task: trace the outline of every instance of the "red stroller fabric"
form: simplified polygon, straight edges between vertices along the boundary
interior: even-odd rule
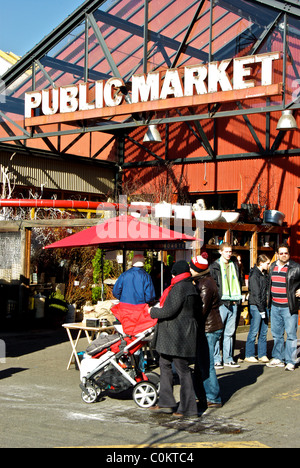
[[[124,333],[128,335],[135,335],[155,326],[157,322],[157,319],[152,319],[148,311],[149,307],[148,304],[142,304],[134,305],[120,302],[112,307],[111,311],[120,322],[123,328]]]

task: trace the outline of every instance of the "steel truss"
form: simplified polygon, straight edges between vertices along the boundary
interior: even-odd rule
[[[196,0],[186,7],[197,6],[192,20],[186,29],[183,40],[179,42],[176,38],[171,38],[149,29],[149,0],[144,0],[144,27],[135,24],[129,19],[125,20],[99,9],[106,2],[102,0],[86,0],[82,5],[2,76],[2,80],[8,88],[28,70],[32,69],[32,90],[36,90],[36,74],[39,69],[51,87],[55,86],[55,82],[45,68],[50,67],[63,73],[71,73],[78,81],[105,80],[113,76],[122,78],[126,84],[135,72],[136,68],[128,71],[125,77],[120,74],[119,69],[123,62],[115,63],[113,56],[114,49],[110,51],[104,35],[97,24],[98,20],[111,27],[115,31],[120,30],[143,39],[143,71],[147,73],[147,62],[154,52],[154,46],[149,47],[150,42],[160,49],[169,68],[176,68],[183,54],[195,57],[202,61],[218,60],[221,55],[230,54],[236,43],[229,43],[213,55],[212,50],[213,7],[215,0],[211,0],[210,24],[206,27],[210,30],[209,52],[204,52],[189,45],[190,36],[194,26],[201,16],[205,2],[204,0]],[[207,152],[207,157],[172,161],[176,164],[197,163],[202,161],[262,157],[269,155],[276,156],[299,154],[300,149],[279,151],[279,146],[284,133],[280,131],[270,149],[270,113],[286,109],[299,109],[300,105],[297,100],[286,105],[285,86],[282,105],[248,109],[244,109],[240,102],[236,103],[237,110],[221,111],[219,106],[209,107],[206,113],[196,114],[191,108],[185,116],[178,111],[176,116],[167,116],[157,119],[152,117],[151,124],[165,124],[166,130],[169,124],[180,122],[189,126]],[[19,146],[12,145],[13,150],[19,149],[26,150],[25,140],[43,139],[52,153],[56,149],[49,143],[49,138],[55,136],[73,135],[78,139],[86,133],[97,132],[111,133],[116,138],[121,136],[129,139],[133,144],[139,144],[129,135],[133,130],[149,124],[149,119],[144,116],[130,116],[120,123],[108,120],[97,123],[71,126],[69,130],[48,132],[36,127],[29,131],[10,119],[6,114],[7,110],[22,113],[22,102],[8,96],[5,103],[0,105],[0,115],[3,127],[8,133],[7,137],[0,138],[0,145],[5,142],[6,150],[9,142],[16,142]],[[281,21],[286,25],[289,17],[298,19],[300,15],[300,6],[297,0],[280,1],[276,0],[249,0],[241,6],[240,0],[225,1],[228,12],[238,12],[241,16],[245,7],[245,16],[253,21],[253,29],[249,32],[258,38],[248,55],[255,54]],[[239,115],[243,117],[251,135],[257,146],[257,152],[229,155],[218,155],[211,146],[201,124],[202,120],[234,117]],[[84,24],[85,28],[84,66],[65,61],[46,55],[78,26]],[[111,74],[103,73],[89,68],[89,56],[88,29],[91,28],[110,68]],[[266,114],[266,141],[262,145],[248,117],[255,113]],[[257,12],[251,9],[251,5],[263,5],[278,13],[263,29],[257,25]],[[165,164],[165,160],[160,158],[143,145],[143,149],[154,157],[153,161],[132,163],[121,163],[124,168]],[[284,45],[284,62],[283,83],[286,78],[286,62],[289,52],[286,26],[282,34]],[[13,135],[7,123],[12,123],[21,131],[23,135]],[[166,47],[174,51],[172,57],[168,57],[165,50]],[[291,57],[295,75],[300,79],[297,69]],[[96,159],[101,153],[101,148],[92,159]],[[130,97],[126,94],[125,99],[130,103]],[[157,14],[163,13],[163,8]],[[194,128],[189,124],[194,122]]]

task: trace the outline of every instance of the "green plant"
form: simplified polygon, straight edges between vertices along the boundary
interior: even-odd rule
[[[152,259],[146,256],[145,257],[145,263],[144,268],[146,272],[150,274],[152,269]]]
[[[102,286],[98,283],[102,284],[105,279],[109,278],[113,270],[113,266],[111,261],[105,259],[105,254],[102,249],[97,249],[96,253],[92,261],[93,271],[93,281],[96,286],[92,288],[92,298],[94,302],[96,302],[102,299]],[[106,298],[107,289],[106,285],[104,285],[103,290],[103,298]]]
[[[101,286],[97,286],[92,288],[92,298],[93,302],[97,302],[102,300],[102,288]],[[103,296],[107,295],[106,294],[106,285],[104,285],[103,292]]]

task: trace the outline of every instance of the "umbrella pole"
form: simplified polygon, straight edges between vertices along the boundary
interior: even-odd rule
[[[123,248],[123,272],[125,272],[126,268],[126,249]]]
[[[101,294],[101,298],[103,302],[104,300],[104,259],[103,261],[104,254],[102,249],[101,262],[101,273],[102,277]]]
[[[164,272],[162,271],[164,270],[163,267],[164,264],[163,263],[162,252],[161,255],[161,297],[163,293],[163,283],[164,283],[163,279],[164,281],[163,276]]]

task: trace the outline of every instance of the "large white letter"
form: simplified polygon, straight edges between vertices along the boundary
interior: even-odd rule
[[[265,86],[270,85],[273,83],[272,77],[273,73],[273,60],[277,60],[281,57],[280,56],[279,52],[275,53],[271,53],[261,54],[256,56],[256,62],[262,62],[261,79],[261,85]]]
[[[159,100],[160,80],[160,72],[154,72],[148,74],[146,79],[146,75],[142,74],[143,75],[133,75],[132,80],[132,103],[138,103],[139,99],[143,102],[148,102],[150,97],[150,101]]]
[[[195,66],[185,67],[185,76],[184,83],[185,93],[184,91],[185,96],[193,96],[194,92],[194,87],[195,85],[197,95],[207,94],[207,88],[204,82],[207,77],[207,67],[203,65],[198,65],[200,66]]]
[[[42,91],[42,113],[45,115],[53,115],[57,113],[58,112],[59,104],[59,90],[58,88],[54,88],[51,90],[47,89]],[[52,97],[51,102],[52,100],[52,105],[50,105],[50,91],[52,91]]]
[[[233,90],[228,76],[226,71],[232,59],[227,59],[218,64],[218,62],[212,62],[208,64],[208,70],[209,74],[208,79],[208,92],[210,93],[218,91],[218,83],[220,83],[221,91],[228,91]]]
[[[80,83],[79,86],[79,110],[84,110],[82,111],[88,110],[95,109],[95,104],[86,102],[88,101],[88,84],[86,83]]]
[[[101,80],[95,82],[95,105],[96,109],[101,108],[103,108],[104,104],[103,99],[104,101],[103,91],[104,93],[104,84],[103,80]]]
[[[234,58],[233,69],[233,88],[238,90],[239,89],[244,89],[251,88],[255,86],[255,80],[250,80],[244,81],[244,77],[250,76],[252,71],[250,67],[244,67],[248,64],[253,64],[255,61],[255,56],[247,56],[245,57]]]
[[[41,105],[42,97],[40,92],[33,91],[35,92],[31,92],[25,93],[25,118],[29,118],[33,117],[33,109],[37,108]]]
[[[110,107],[116,106],[122,103],[124,96],[121,92],[119,93],[115,90],[115,93],[114,90],[115,88],[120,88],[121,86],[125,86],[122,80],[117,78],[110,78],[106,83],[104,89],[104,97],[106,105]]]
[[[178,73],[178,69],[169,69],[171,70],[167,70],[163,83],[163,84],[160,96],[161,99],[166,99],[168,95],[172,95],[177,98],[178,97],[183,97],[183,90],[182,81]]]
[[[78,97],[77,99],[78,91],[78,87],[76,86],[66,86],[60,88],[60,109],[61,113],[73,112],[77,111],[78,107]]]

